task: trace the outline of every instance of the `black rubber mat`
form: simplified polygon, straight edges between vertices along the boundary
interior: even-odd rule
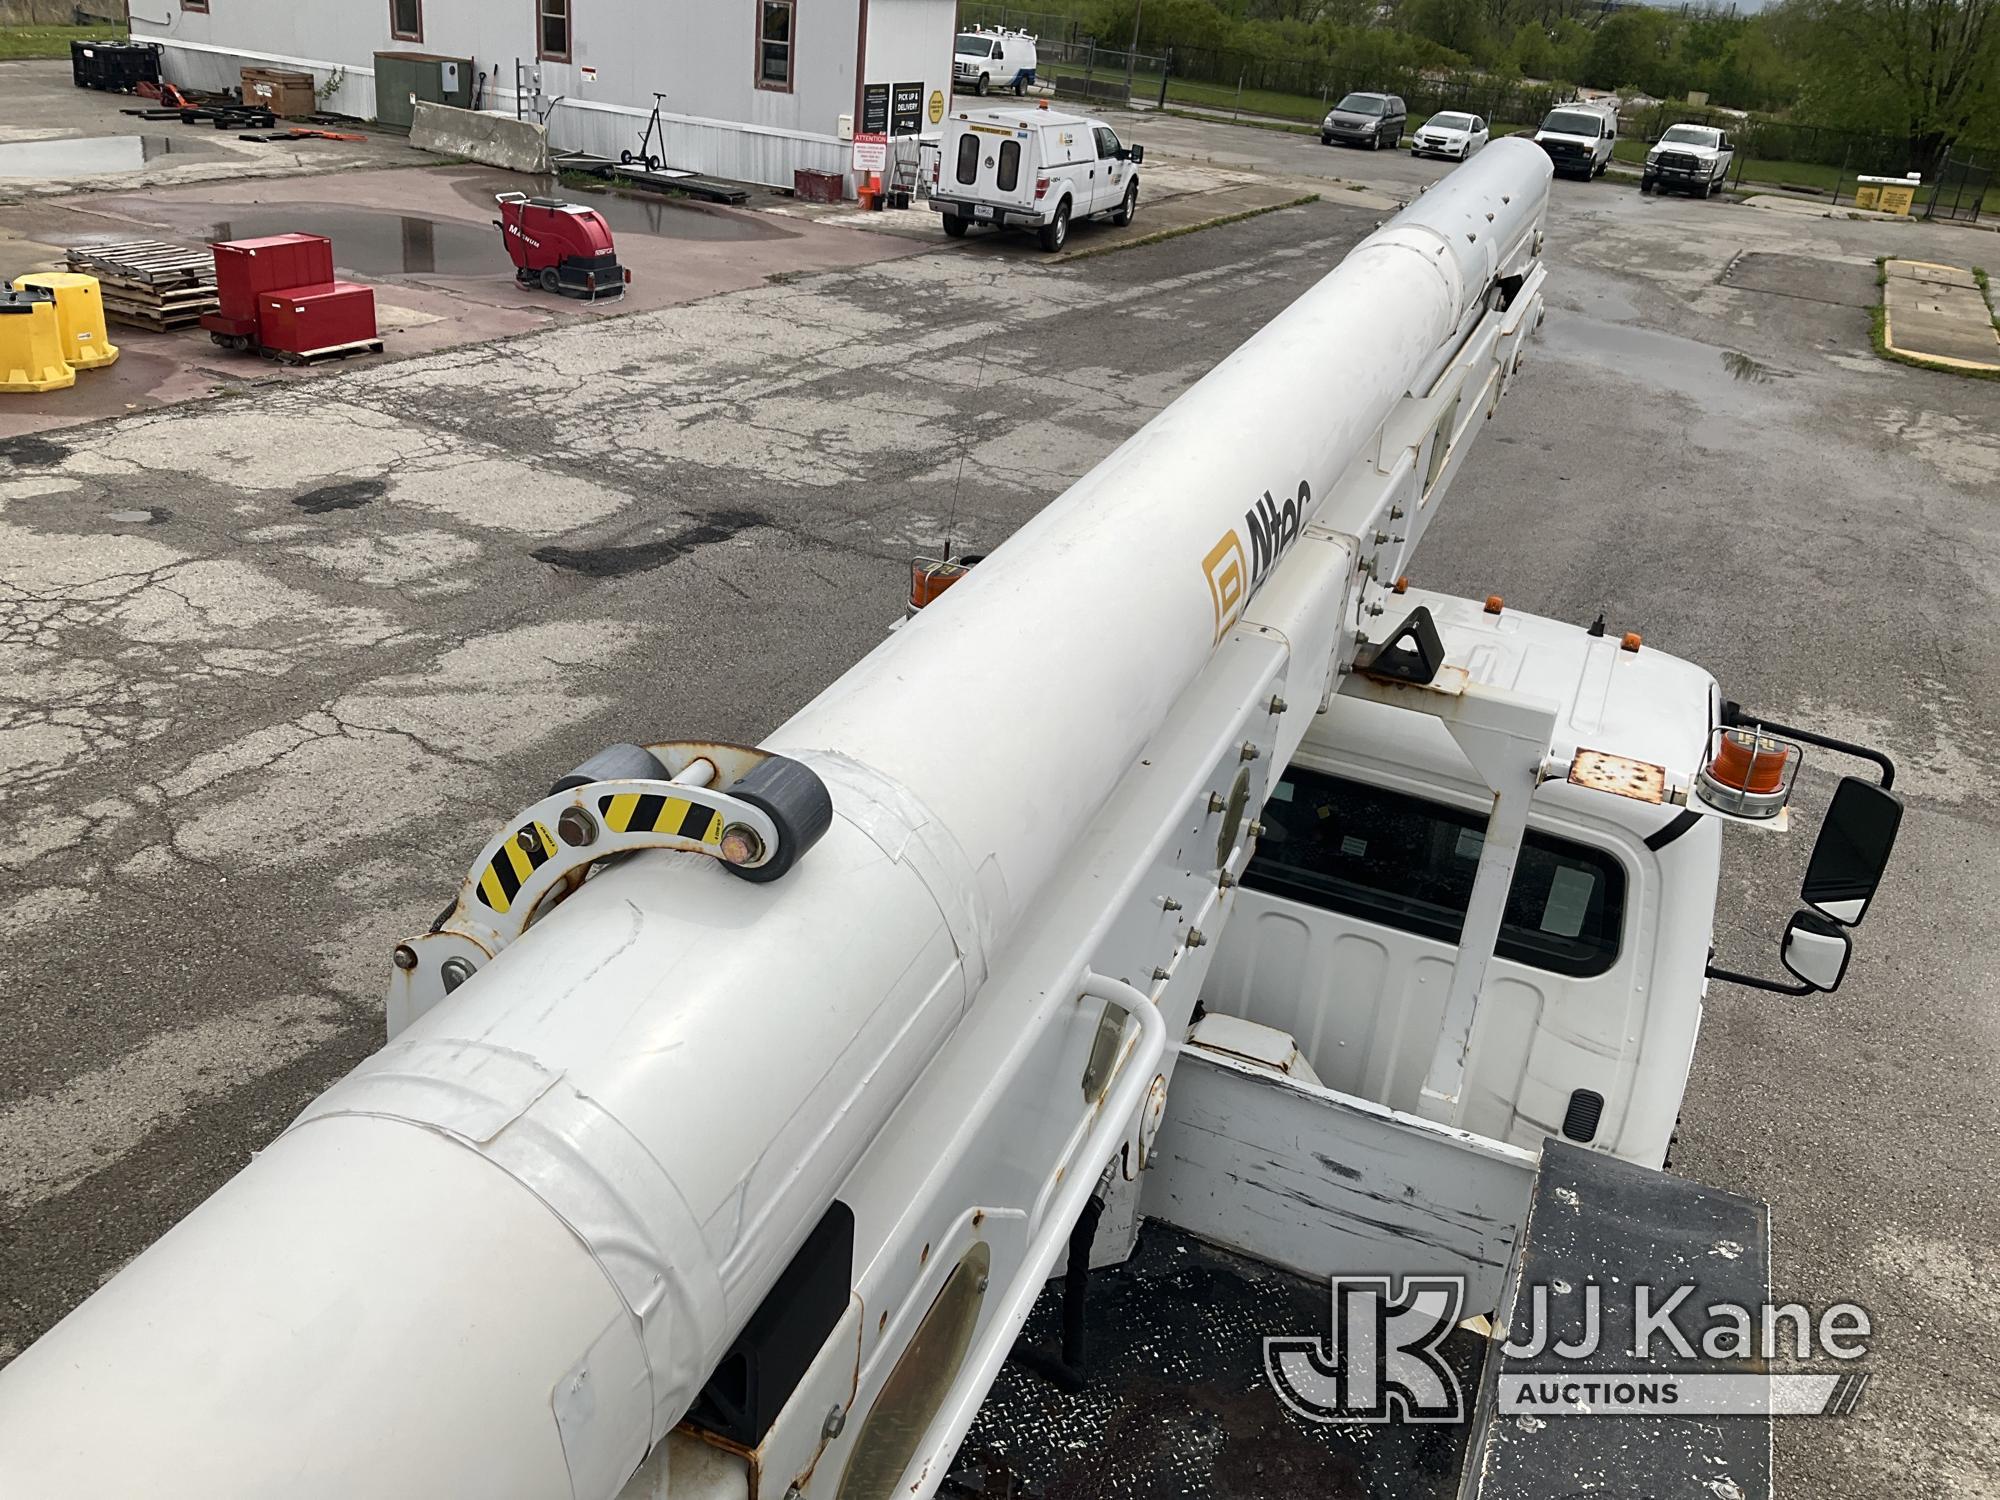
[[[1452,1500],[1458,1493],[1465,1429],[1455,1425],[1338,1426],[1308,1422],[1283,1406],[1263,1372],[1265,1336],[1327,1336],[1331,1317],[1330,1288],[1221,1251],[1160,1224],[1148,1224],[1131,1262],[1093,1275],[1088,1316],[1088,1385],[1072,1395],[1015,1359],[1002,1371],[941,1492],[951,1497],[1039,1497],[1043,1500],[1204,1500],[1243,1496],[1243,1500]],[[1053,1351],[1060,1335],[1060,1280],[1044,1290],[1021,1341]],[[1460,1329],[1442,1347],[1467,1393],[1475,1390],[1485,1342]]]

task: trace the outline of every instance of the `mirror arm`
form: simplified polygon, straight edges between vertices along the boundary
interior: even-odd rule
[[[1704,970],[1704,978],[1718,979],[1763,991],[1792,996],[1801,996],[1819,993],[1816,987],[1802,982],[1795,985],[1788,985],[1767,979],[1718,968],[1711,965]]]
[[[1740,704],[1732,700],[1725,700],[1722,706],[1721,721],[1725,727],[1761,728],[1774,734],[1845,754],[1867,761],[1877,766],[1881,772],[1879,784],[1884,791],[1891,789],[1895,775],[1894,763],[1886,754],[1862,745],[1788,725],[1744,711]]]

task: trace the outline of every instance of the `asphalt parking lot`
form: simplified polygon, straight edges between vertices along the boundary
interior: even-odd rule
[[[0,442],[0,971],[11,979],[0,1083],[0,1359],[17,1352],[222,1181],[315,1094],[377,1044],[389,947],[436,912],[495,823],[606,741],[690,737],[755,741],[871,646],[899,611],[912,551],[997,544],[1327,270],[1383,215],[1331,184],[1322,202],[1066,265],[948,250],[802,270],[629,316],[579,322]],[[1794,217],[1718,202],[1650,199],[1607,181],[1555,184],[1548,325],[1419,555],[1418,581],[1581,622],[1595,614],[1705,665],[1746,705],[1891,748],[1909,806],[1898,863],[1839,994],[1797,1000],[1714,986],[1674,1169],[1772,1202],[1778,1293],[1817,1306],[1851,1298],[1875,1314],[1874,1381],[1854,1418],[1780,1424],[1781,1495],[1981,1500],[2000,1490],[2000,1360],[1994,1338],[2000,1112],[1989,1084],[2000,1048],[1990,914],[2000,902],[2000,679],[1994,579],[2000,566],[2000,387],[1880,363],[1867,346],[1876,255],[1992,260],[1984,233]],[[1379,168],[1369,204],[1447,166],[1187,120],[1152,120],[1127,133],[1163,156],[1332,179]],[[1745,835],[1728,848],[1719,961],[1769,971],[1806,848]],[[1815,813],[1835,768],[1815,761],[1802,788]]]

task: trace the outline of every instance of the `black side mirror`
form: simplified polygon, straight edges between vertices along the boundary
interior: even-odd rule
[[[1838,989],[1851,957],[1851,938],[1841,926],[1813,912],[1801,910],[1795,913],[1787,925],[1781,945],[1781,962],[1790,973],[1813,991],[1828,992]]]
[[[1144,153],[1143,146],[1135,145],[1127,149],[1127,157],[1132,164],[1137,165],[1143,163]]]
[[[1846,777],[1838,784],[1814,847],[1801,888],[1801,899],[1818,914],[1848,927],[1862,921],[1881,880],[1894,845],[1903,809],[1898,796],[1860,778]]]

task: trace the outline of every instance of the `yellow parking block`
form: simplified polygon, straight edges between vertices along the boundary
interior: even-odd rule
[[[98,278],[85,274],[61,271],[28,273],[17,278],[14,283],[16,291],[38,286],[53,292],[65,361],[80,370],[107,366],[115,362],[120,352],[109,340]]]
[[[41,287],[24,290],[0,291],[0,392],[15,393],[57,390],[75,385],[75,370],[63,356],[61,331],[53,293]]]

